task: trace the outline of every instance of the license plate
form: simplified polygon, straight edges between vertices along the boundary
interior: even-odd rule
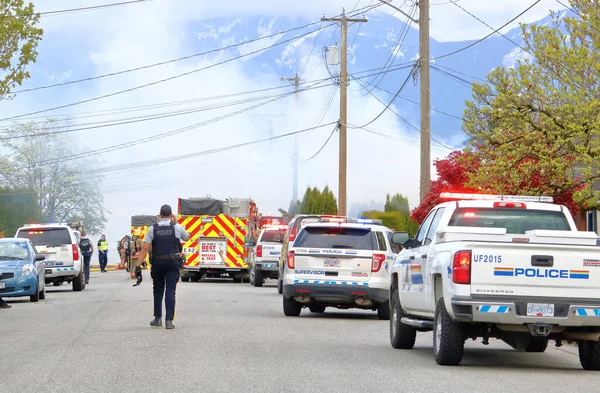
[[[340,267],[340,260],[338,259],[326,259],[323,264],[324,267]]]
[[[52,267],[55,266],[56,262],[52,261],[44,261],[44,266],[48,267]]]
[[[45,273],[46,275],[51,274],[52,274],[52,270],[50,269],[45,269]]]
[[[6,287],[6,283],[4,282],[0,282],[0,289],[5,289]]]
[[[527,303],[527,316],[542,317],[553,317],[555,310],[554,304],[545,304]]]

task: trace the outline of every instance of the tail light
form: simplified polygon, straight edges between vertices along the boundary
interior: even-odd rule
[[[470,284],[471,262],[471,251],[459,251],[455,253],[453,260],[453,282],[459,284]]]
[[[494,202],[494,208],[502,207],[509,208],[526,208],[526,207],[525,203],[521,202],[508,202],[503,201],[499,202]]]
[[[293,242],[295,238],[296,234],[296,229],[295,227],[291,229],[288,242]]]
[[[294,251],[289,251],[287,255],[287,264],[288,268],[293,269],[294,269]]]
[[[73,261],[77,261],[79,258],[79,252],[77,244],[72,244],[72,247]]]
[[[258,245],[256,248],[256,257],[262,257],[262,245]]]
[[[371,272],[379,272],[386,258],[385,254],[378,254],[374,253],[372,259],[372,267]]]

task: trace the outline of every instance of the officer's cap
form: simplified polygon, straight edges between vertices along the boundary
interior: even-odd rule
[[[160,210],[160,215],[164,217],[167,217],[172,215],[172,211],[171,207],[167,204],[166,204],[162,206]]]

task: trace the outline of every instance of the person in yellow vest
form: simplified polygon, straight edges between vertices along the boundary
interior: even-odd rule
[[[101,272],[106,272],[106,268],[108,261],[107,254],[108,256],[108,243],[104,234],[102,234],[100,239],[97,244],[98,249],[99,253],[99,260],[100,268]]]

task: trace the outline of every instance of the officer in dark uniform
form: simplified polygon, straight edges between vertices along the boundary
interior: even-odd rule
[[[181,242],[188,240],[189,234],[177,221],[169,205],[163,205],[160,210],[159,221],[147,231],[139,258],[136,263],[136,275],[141,275],[141,263],[145,260],[146,256],[150,251],[151,269],[151,276],[153,280],[154,312],[154,320],[150,322],[151,327],[162,327],[162,303],[164,295],[166,309],[165,324],[167,329],[174,329],[173,321],[175,312],[175,293],[176,285],[179,279],[181,264],[183,256]]]

